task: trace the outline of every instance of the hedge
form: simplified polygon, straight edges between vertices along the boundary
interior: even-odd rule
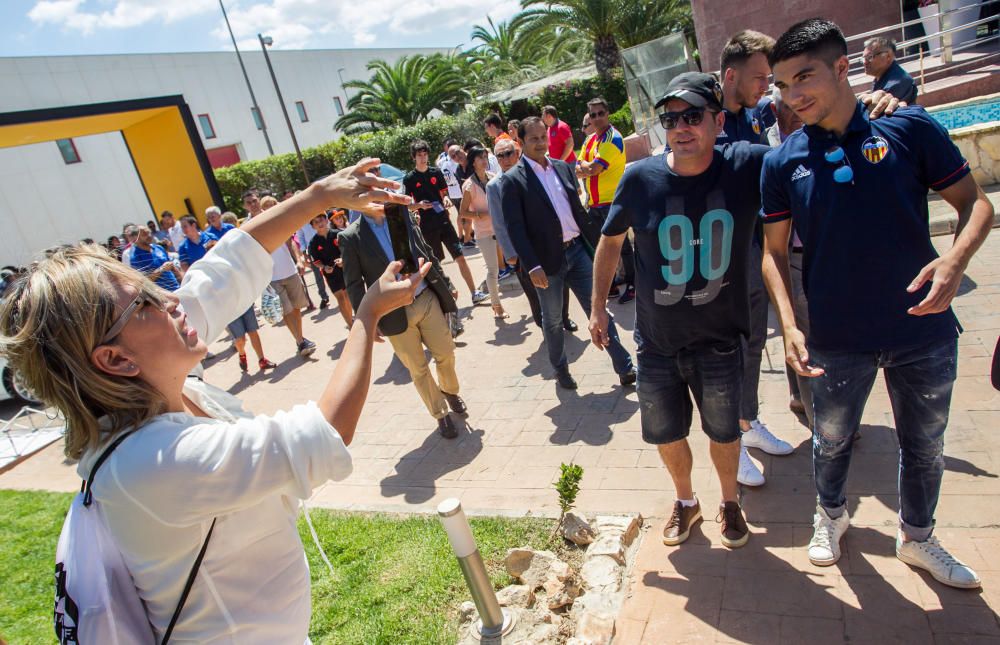
[[[433,152],[441,150],[445,139],[451,137],[461,142],[468,138],[478,138],[488,144],[481,122],[488,112],[497,107],[478,104],[455,116],[443,116],[410,126],[403,126],[377,132],[343,136],[337,140],[301,150],[309,176],[313,180],[355,163],[363,157],[376,157],[405,171],[412,166],[409,150],[410,142],[417,138],[427,140]],[[612,111],[611,122],[626,136],[634,131],[623,79],[620,72],[605,80],[597,77],[546,86],[539,96],[528,101],[519,101],[503,110],[505,118],[523,118],[529,115],[540,115],[543,105],[554,105],[562,119],[572,127],[578,146],[584,139],[580,127],[587,101],[600,95],[608,102]],[[295,154],[286,153],[259,160],[243,162],[214,171],[223,196],[225,209],[243,215],[241,195],[250,188],[269,190],[276,195],[304,188],[306,183]]]
[[[481,123],[483,114],[482,108],[473,108],[455,116],[443,116],[416,124],[377,132],[346,136],[318,146],[302,150],[303,159],[310,176],[313,180],[355,163],[363,157],[378,157],[383,161],[405,170],[412,166],[409,150],[410,142],[417,138],[427,140],[433,152],[441,150],[445,139],[452,137],[461,142],[470,137],[485,139]],[[258,160],[246,161],[216,170],[215,175],[224,199],[225,209],[243,215],[241,195],[249,188],[269,190],[276,195],[304,188],[306,183],[296,157],[292,152]]]

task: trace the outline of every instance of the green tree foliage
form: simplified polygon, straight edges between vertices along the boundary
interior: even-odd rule
[[[514,18],[526,21],[528,33],[561,30],[569,37],[579,38],[591,44],[593,57],[598,73],[607,77],[613,69],[621,66],[620,50],[678,31],[686,31],[692,28],[690,1],[686,0],[522,0],[523,11]]]
[[[339,119],[336,126],[339,130],[349,133],[377,130],[402,125],[411,125],[426,119],[436,110],[446,114],[456,114],[471,98],[468,80],[454,57],[437,54],[432,56],[416,55],[403,57],[391,65],[381,60],[372,61],[367,67],[374,75],[367,81],[352,80],[343,85],[355,91],[346,104],[349,112]]]

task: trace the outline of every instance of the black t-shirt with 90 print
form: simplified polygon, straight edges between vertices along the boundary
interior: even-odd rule
[[[415,169],[408,172],[403,179],[404,192],[413,198],[414,202],[427,201],[436,205],[432,208],[419,210],[420,218],[420,225],[422,230],[432,229],[440,226],[449,220],[448,210],[443,207],[443,200],[448,191],[446,179],[441,170],[433,166],[429,166],[427,170],[422,172]]]
[[[602,233],[618,236],[632,227],[635,238],[636,286],[636,341],[639,349],[671,356],[684,349],[729,345],[749,333],[748,254],[761,203],[759,178],[764,156],[770,148],[741,142],[716,146],[713,160],[708,170],[696,176],[678,176],[667,165],[664,153],[639,161],[624,171]]]

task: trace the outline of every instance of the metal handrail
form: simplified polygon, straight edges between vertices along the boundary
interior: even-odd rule
[[[997,20],[999,16],[990,16],[959,25],[946,29],[940,30],[931,34],[896,43],[897,49],[901,49],[925,42],[929,43],[930,39],[966,29]],[[848,58],[851,65],[863,61],[864,53],[860,53]],[[986,39],[971,41],[977,45],[983,42],[988,42],[992,37]],[[959,48],[965,47],[965,45],[957,47],[952,47],[953,51]],[[944,50],[945,46],[943,45],[935,50]],[[989,0],[992,2],[996,2],[1000,0]],[[962,10],[967,12],[967,8]]]
[[[953,9],[937,13],[930,16],[923,16],[907,21],[865,32],[848,37],[844,40],[850,42],[879,34],[888,31],[899,29],[917,24],[922,24],[923,19],[937,18],[956,13],[969,11],[970,7],[962,7],[964,8]],[[1000,2],[1000,0],[984,0],[977,5],[980,7]],[[982,20],[996,20],[998,16],[992,16]],[[903,46],[900,42],[897,47]],[[971,24],[964,27],[971,26]],[[928,38],[932,36],[925,36]]]

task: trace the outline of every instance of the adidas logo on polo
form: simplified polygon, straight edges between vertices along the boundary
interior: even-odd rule
[[[791,181],[796,181],[808,177],[812,175],[811,171],[800,164],[793,173],[791,177]]]

